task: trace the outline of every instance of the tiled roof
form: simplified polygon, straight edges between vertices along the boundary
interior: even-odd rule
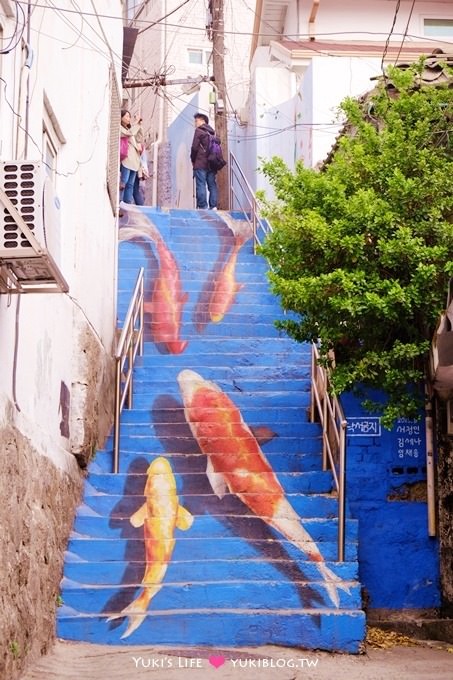
[[[453,68],[453,55],[444,53],[440,50],[436,50],[428,56],[425,62],[423,71],[418,78],[418,83],[422,85],[439,86],[447,84],[448,88],[453,88],[453,74],[448,70]],[[340,131],[334,144],[325,160],[318,165],[322,169],[330,163],[338,147],[339,140],[346,135],[349,136],[354,136],[355,128],[348,120]],[[396,93],[396,88],[390,77],[385,76],[385,87],[389,93]],[[375,89],[374,88],[358,99],[360,102],[365,103],[370,100]],[[400,69],[405,70],[413,64],[406,62],[398,62],[395,66]],[[374,117],[365,114],[366,119],[373,122],[378,128],[382,127],[381,121],[376,120]],[[371,80],[384,81],[384,74],[371,79]]]

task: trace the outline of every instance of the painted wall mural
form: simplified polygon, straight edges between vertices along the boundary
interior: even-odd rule
[[[83,506],[79,509],[68,548],[62,587],[63,606],[59,611],[58,636],[104,643],[227,646],[281,644],[357,652],[366,630],[357,571],[357,523],[349,518],[345,563],[337,563],[337,503],[330,473],[321,470],[319,425],[306,422],[309,402],[309,351],[279,333],[273,322],[283,313],[266,285],[266,262],[253,255],[251,228],[244,216],[210,211],[161,211],[124,206],[120,228],[119,315],[124,316],[139,266],[145,267],[145,353],[135,371],[134,409],[122,412],[120,474],[111,475],[111,440],[90,465]]]

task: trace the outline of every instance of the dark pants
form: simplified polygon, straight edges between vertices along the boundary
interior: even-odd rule
[[[197,209],[208,209],[207,190],[209,191],[209,208],[217,208],[217,195],[218,191],[216,181],[216,173],[214,172],[202,169],[194,169],[193,174],[196,185],[196,205]]]
[[[144,205],[145,201],[140,179],[137,173],[134,183],[133,194],[133,198],[136,205]]]

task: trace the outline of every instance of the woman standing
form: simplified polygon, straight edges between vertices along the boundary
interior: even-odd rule
[[[139,119],[136,124],[131,125],[131,116],[129,111],[125,110],[121,110],[121,137],[127,137],[128,141],[127,152],[127,156],[121,160],[120,167],[120,201],[127,203],[133,203],[133,196],[134,184],[136,176],[141,164],[141,154],[143,138],[143,133],[141,125],[143,119]]]

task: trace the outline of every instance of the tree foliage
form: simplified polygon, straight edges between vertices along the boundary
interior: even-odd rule
[[[444,307],[448,282],[453,270],[453,88],[420,85],[419,75],[423,66],[421,62],[409,70],[389,69],[389,76],[397,88],[391,95],[382,84],[364,101],[346,99],[341,106],[347,118],[348,133],[341,137],[329,161],[320,172],[304,168],[300,162],[292,173],[279,157],[263,163],[262,170],[274,188],[276,200],[265,202],[265,210],[274,230],[261,249],[273,267],[270,277],[272,288],[281,298],[284,307],[297,313],[297,321],[287,320],[277,324],[298,341],[319,341],[322,361],[329,365],[329,350],[334,350],[333,390],[338,394],[362,384],[384,390],[388,397],[382,420],[387,426],[398,416],[416,417],[421,403],[429,344],[440,312]]]

